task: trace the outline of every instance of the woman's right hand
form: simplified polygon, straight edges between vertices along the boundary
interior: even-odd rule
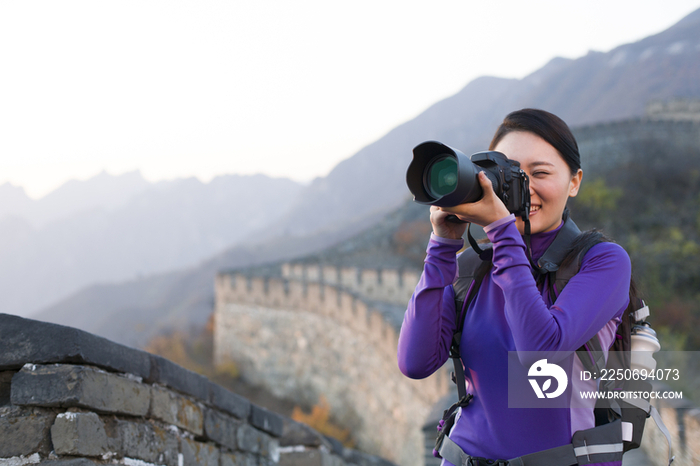
[[[466,230],[467,224],[465,223],[458,223],[447,221],[447,217],[452,214],[446,212],[435,206],[430,206],[430,218],[433,229],[433,233],[437,236],[444,238],[455,239],[461,239]]]

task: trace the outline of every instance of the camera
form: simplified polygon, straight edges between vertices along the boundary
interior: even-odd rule
[[[525,219],[529,217],[530,199],[528,175],[520,168],[519,162],[509,159],[502,153],[495,151],[478,152],[469,157],[455,149],[436,141],[426,141],[413,148],[413,157],[406,174],[406,182],[417,203],[447,207],[478,201],[484,195],[478,179],[478,172],[483,171],[493,184],[495,193],[504,203],[510,212]]]

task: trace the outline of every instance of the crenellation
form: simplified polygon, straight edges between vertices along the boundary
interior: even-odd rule
[[[282,273],[285,278],[292,280],[303,280],[341,287],[371,300],[394,304],[405,304],[410,298],[420,275],[414,271],[408,271],[400,269],[365,269],[354,267],[343,267],[284,263],[282,267]]]
[[[340,269],[340,284],[344,287],[353,290],[357,290],[360,282],[359,277],[359,269],[352,267],[344,267]]]
[[[232,280],[232,285],[236,295],[240,297],[248,295],[248,277],[241,274],[236,274],[231,276]]]
[[[660,101],[658,100],[649,102],[646,107],[646,113],[647,117],[654,119],[677,121],[696,121],[700,122],[700,99],[677,98],[669,101]]]
[[[338,267],[330,266],[323,266],[323,282],[327,284],[335,285],[339,285],[340,281],[340,272]]]
[[[396,269],[383,269],[380,276],[381,278],[381,283],[385,286],[396,288],[401,288],[401,272]]]
[[[380,275],[378,270],[372,269],[364,269],[361,273],[361,281],[358,292],[359,291],[361,295],[365,296],[371,299],[375,299],[377,295],[377,290],[380,286]]]
[[[305,269],[305,279],[309,282],[322,282],[322,271],[320,265],[308,265]]]
[[[293,271],[292,273],[293,265],[290,263],[286,262],[281,265],[281,269],[282,275],[283,277],[288,279],[290,278],[294,278],[292,275]]]

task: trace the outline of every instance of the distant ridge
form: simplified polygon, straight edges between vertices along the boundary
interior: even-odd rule
[[[305,191],[279,226],[281,230],[299,236],[314,232],[331,224],[336,226],[361,221],[364,215],[386,212],[400,205],[407,196],[404,181],[406,167],[410,161],[412,147],[425,140],[438,140],[469,154],[486,148],[495,129],[505,115],[513,110],[526,107],[543,108],[561,116],[571,127],[643,116],[648,102],[652,100],[666,101],[678,97],[700,97],[700,8],[667,30],[634,43],[622,45],[606,53],[593,52],[574,60],[554,58],[541,69],[520,80],[485,77],[474,79],[455,95],[436,103],[414,119],[399,126],[383,137],[337,165],[327,177],[314,181]]]
[[[246,267],[317,254],[335,244],[340,252],[343,245],[353,243],[355,234],[368,229],[407,202],[410,196],[405,186],[404,176],[414,145],[429,139],[440,140],[469,154],[486,148],[497,125],[509,111],[528,106],[545,108],[559,114],[573,127],[642,117],[647,103],[653,100],[665,101],[677,97],[700,97],[700,13],[699,9],[666,31],[635,43],[621,46],[607,53],[592,52],[576,60],[555,58],[542,68],[521,80],[486,77],[476,78],[455,95],[435,104],[413,120],[403,124],[341,163],[325,178],[318,179],[299,193],[286,212],[267,216],[265,224],[237,246],[199,266],[115,285],[95,285],[45,309],[38,318],[73,325],[118,341],[132,344],[163,328],[203,323],[211,310],[213,278],[217,270]],[[376,234],[363,235],[363,241],[372,241]]]
[[[250,176],[228,175],[215,178],[206,184],[195,178],[168,181],[151,184],[144,180],[137,171],[119,176],[113,176],[103,173],[86,181],[71,181],[40,200],[30,200],[22,189],[6,185],[0,186],[1,205],[8,206],[4,216],[0,214],[0,310],[25,316],[96,282],[117,282],[191,266],[224,251],[248,234],[268,223],[274,212],[287,210],[303,186],[290,180],[270,178],[262,175]]]

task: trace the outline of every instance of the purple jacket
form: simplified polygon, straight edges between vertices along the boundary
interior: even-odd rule
[[[508,351],[547,351],[572,352],[570,356],[557,363],[568,369],[581,364],[574,352],[597,333],[605,349],[612,344],[620,317],[628,304],[631,266],[627,253],[618,244],[606,242],[593,246],[584,257],[580,270],[569,282],[553,304],[545,288],[538,288],[526,254],[524,242],[515,225],[514,217],[510,216],[484,228],[493,246],[493,268],[483,281],[467,312],[460,347],[468,390],[475,398],[460,414],[450,436],[467,454],[494,459],[508,459],[570,443],[573,432],[595,426],[592,401],[567,408],[508,408]],[[448,358],[451,339],[456,327],[456,315],[452,283],[457,275],[457,254],[464,241],[439,238],[432,235],[428,246],[423,274],[409,303],[399,338],[398,361],[401,371],[410,378],[425,378],[441,368]],[[534,260],[539,259],[556,235],[556,231],[533,235],[531,239]],[[582,389],[595,390],[595,381],[584,382],[573,380],[568,391]]]

